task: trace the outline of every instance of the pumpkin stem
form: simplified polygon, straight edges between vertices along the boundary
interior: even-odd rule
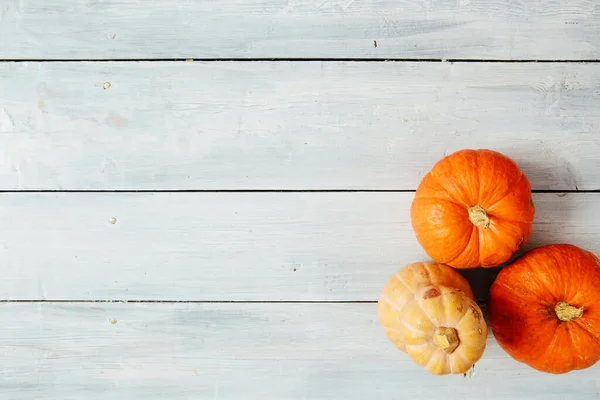
[[[433,341],[439,348],[447,354],[451,354],[459,345],[460,341],[458,337],[458,333],[455,328],[441,327],[437,327],[434,333]]]
[[[562,321],[567,322],[580,317],[583,315],[584,307],[578,308],[571,306],[568,302],[561,301],[556,304],[554,310],[558,319]]]
[[[488,216],[484,208],[479,205],[475,205],[475,206],[468,208],[469,219],[472,224],[478,227],[482,226],[486,229],[490,226],[490,221]]]

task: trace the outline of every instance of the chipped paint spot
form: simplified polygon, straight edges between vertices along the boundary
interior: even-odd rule
[[[12,117],[5,108],[1,108],[3,109],[0,109],[0,132],[5,133],[13,132],[14,130],[14,122]]]
[[[111,115],[106,118],[105,117],[104,123],[108,126],[120,128],[126,127],[128,124],[128,119],[120,115]]]

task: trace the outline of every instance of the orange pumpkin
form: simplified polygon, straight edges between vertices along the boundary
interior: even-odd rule
[[[420,183],[411,206],[411,220],[417,239],[428,255],[437,261],[456,268],[495,267],[507,261],[530,237],[535,210],[531,196],[530,183],[514,161],[498,152],[487,150],[461,150],[442,159],[426,175]]]
[[[545,246],[530,251],[502,270],[491,287],[489,307],[490,324],[495,337],[500,345],[511,357],[540,371],[557,374],[590,367],[600,359],[600,262],[594,254],[572,245],[563,244]]]
[[[398,271],[386,284],[378,302],[378,315],[388,339],[399,349],[407,353],[417,363],[434,375],[465,373],[481,358],[486,346],[487,326],[467,281],[451,267],[437,263],[414,263],[406,266]]]

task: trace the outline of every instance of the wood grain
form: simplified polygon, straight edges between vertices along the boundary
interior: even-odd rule
[[[596,400],[600,394],[597,384],[598,366],[564,375],[542,374],[509,358],[489,335],[487,349],[472,378],[466,379],[461,375],[439,377],[430,375],[387,341],[377,320],[375,304],[97,304],[7,303],[0,307],[2,315],[0,397],[8,400],[59,399],[63,400],[164,399],[366,399],[418,398],[429,400],[438,399],[441,392],[448,400],[470,398],[487,399],[562,400],[576,395],[578,400]]]
[[[373,1],[351,0],[202,0],[155,0],[150,3],[138,0],[102,1],[90,0],[3,0],[0,6],[0,59],[100,59],[165,58],[396,58],[527,59],[600,59],[600,6],[594,0],[574,0],[567,2],[556,0],[494,0],[482,1],[460,0],[393,0]]]
[[[518,161],[536,190],[600,190],[600,142],[597,135],[600,130],[600,70],[595,64],[441,63],[272,62],[166,63],[0,63],[0,190],[56,190],[315,189],[385,189],[414,190],[425,173],[443,156],[461,148],[494,148]]]
[[[2,262],[1,299],[40,300],[118,300],[325,301],[372,301],[377,299],[385,282],[400,267],[411,262],[428,259],[414,237],[409,218],[409,208],[413,193],[70,193],[5,193],[0,196],[0,258]],[[600,193],[586,194],[534,194],[537,211],[532,238],[525,249],[549,243],[571,243],[600,254],[600,220],[590,217],[600,212]],[[478,269],[467,273],[479,299],[485,299],[496,272]]]

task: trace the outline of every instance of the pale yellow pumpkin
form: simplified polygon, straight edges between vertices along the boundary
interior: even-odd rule
[[[473,293],[467,281],[453,269],[447,265],[430,262],[408,264],[398,271],[386,284],[378,302],[378,314],[388,339],[399,349],[405,352],[418,364],[434,375],[457,374],[467,372],[482,356],[486,346],[487,326],[480,309],[475,301]]]

